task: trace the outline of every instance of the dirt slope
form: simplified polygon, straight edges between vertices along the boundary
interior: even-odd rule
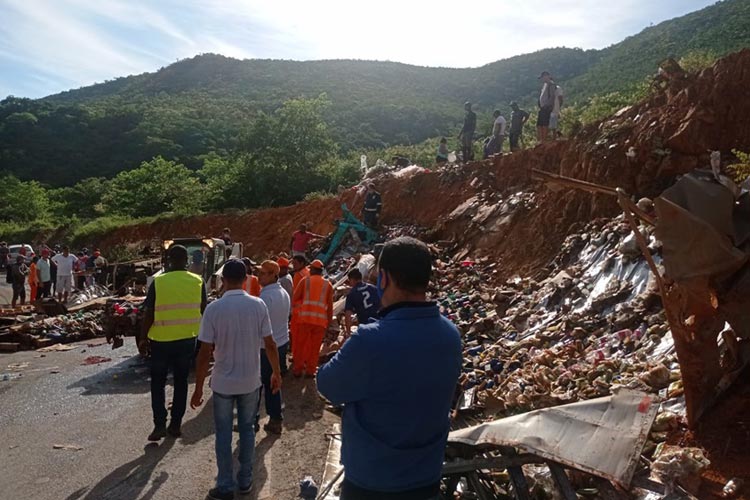
[[[585,128],[572,138],[542,145],[522,152],[447,170],[420,174],[407,179],[382,178],[375,181],[383,196],[383,224],[415,224],[428,229],[427,239],[454,239],[466,255],[474,258],[485,256],[499,260],[502,269],[500,276],[538,274],[553,259],[571,228],[596,218],[611,216],[619,211],[613,198],[568,190],[552,191],[529,179],[530,168],[535,168],[613,187],[622,187],[636,197],[657,195],[680,174],[699,166],[707,166],[709,150],[719,149],[726,159],[731,155],[731,149],[750,150],[750,99],[746,98],[750,82],[750,50],[744,50],[718,61],[716,65],[655,92],[646,101],[620,111],[612,118]],[[290,236],[300,222],[310,222],[314,232],[325,233],[333,229],[335,219],[341,216],[340,205],[345,202],[358,215],[363,199],[350,189],[336,198],[299,203],[294,206],[178,219],[119,229],[107,235],[101,243],[103,248],[171,236],[218,235],[224,226],[231,226],[234,239],[245,242],[246,254],[261,257],[288,249]],[[625,155],[632,146],[635,157]],[[466,202],[472,206],[465,210],[460,207]]]

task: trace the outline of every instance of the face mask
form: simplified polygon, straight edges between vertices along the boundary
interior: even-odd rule
[[[385,290],[383,286],[382,285],[382,278],[383,274],[384,273],[380,272],[378,274],[377,281],[376,285],[379,297],[382,299]]]

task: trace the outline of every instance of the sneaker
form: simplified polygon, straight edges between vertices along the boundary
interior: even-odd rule
[[[181,437],[181,427],[180,425],[173,422],[167,427],[167,432],[170,437],[177,438]]]
[[[234,493],[230,491],[226,492],[222,491],[218,488],[213,488],[208,492],[207,499],[212,500],[234,500]]]
[[[163,425],[159,426],[156,426],[152,432],[148,437],[148,441],[156,442],[166,437],[167,433],[167,428]]]
[[[282,433],[282,421],[275,419],[271,419],[262,427],[267,433],[279,435]]]
[[[242,495],[246,495],[250,493],[252,489],[252,482],[251,484],[245,487],[239,487],[238,489],[238,493]]]

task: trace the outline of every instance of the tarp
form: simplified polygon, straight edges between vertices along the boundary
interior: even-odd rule
[[[542,409],[451,432],[448,439],[449,443],[461,443],[474,446],[481,445],[512,446],[520,451],[529,453],[614,481],[628,488],[658,408],[652,396],[642,392],[620,389],[614,395],[560,406]]]

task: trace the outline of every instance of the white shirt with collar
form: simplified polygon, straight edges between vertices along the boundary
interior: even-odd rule
[[[275,343],[279,348],[289,342],[289,331],[290,299],[289,295],[279,282],[275,282],[265,286],[261,289],[260,298],[266,305],[268,309]]]

